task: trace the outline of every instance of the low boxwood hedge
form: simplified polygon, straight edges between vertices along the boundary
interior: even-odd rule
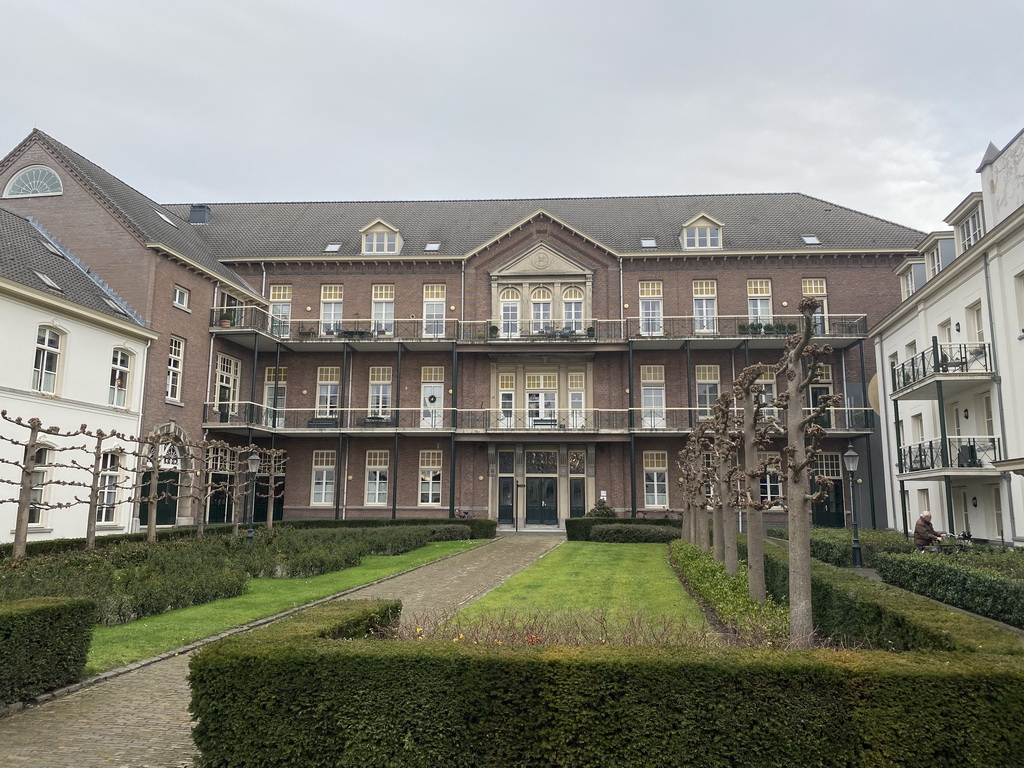
[[[583,517],[579,518],[569,518],[564,521],[567,540],[572,541],[591,541],[591,530],[597,525],[620,524],[656,526],[661,526],[681,530],[682,525],[680,520],[665,519],[616,518]]]
[[[619,523],[592,527],[589,539],[594,542],[615,543],[667,543],[680,538],[681,532],[679,526],[670,527],[645,525],[634,525],[630,523]]]
[[[95,619],[95,604],[88,600],[60,598],[38,598],[0,604],[0,707],[30,698],[78,680],[84,671]]]
[[[812,607],[814,624],[819,635],[853,646],[898,651],[926,651],[933,650],[1024,655],[1024,645],[1018,635],[972,616],[954,612],[935,602],[834,566],[812,560]],[[765,550],[766,585],[770,594],[781,603],[788,603],[788,554],[779,547],[767,546]]]
[[[987,654],[705,650],[677,647],[515,647],[454,642],[348,639],[366,629],[357,607],[338,600],[308,611],[301,618],[208,645],[191,659],[192,712],[197,720],[193,734],[203,765],[220,767],[300,765],[504,768],[508,766],[732,767],[819,766],[933,768],[937,766],[1012,766],[1024,752],[1024,667],[1017,658]],[[934,738],[916,737],[923,722]]]
[[[355,518],[343,520],[288,520],[275,523],[275,527],[285,526],[296,528],[367,528],[391,526],[403,526],[410,525],[415,526],[443,524],[448,525],[463,525],[470,528],[470,539],[495,539],[497,528],[497,521],[490,519],[466,518],[403,518],[399,519],[381,518]]]
[[[880,555],[876,560],[876,570],[887,583],[1013,626],[1024,628],[1024,581],[1006,577],[992,568],[985,568],[986,557],[971,554],[957,555],[940,555],[926,552],[909,555]],[[1016,561],[1022,558],[1016,552],[992,557]]]
[[[811,527],[811,557],[841,567],[852,566],[852,530],[818,527]],[[908,553],[914,551],[914,545],[903,533],[893,530],[859,530],[859,540],[861,545],[862,561],[866,567],[874,567],[875,555],[881,552]],[[788,539],[788,528],[773,528],[766,531],[769,536],[777,538]]]

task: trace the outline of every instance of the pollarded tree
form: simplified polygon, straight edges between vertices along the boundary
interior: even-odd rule
[[[786,389],[776,399],[776,405],[785,412],[786,445],[784,449],[787,477],[786,501],[789,535],[789,600],[791,645],[800,648],[811,647],[814,632],[811,592],[810,523],[810,505],[819,500],[827,491],[830,481],[823,477],[816,478],[819,488],[817,494],[810,493],[809,473],[818,452],[817,443],[826,432],[819,422],[822,414],[829,408],[843,401],[839,394],[825,397],[809,407],[807,403],[807,394],[819,371],[819,360],[832,354],[832,347],[810,344],[814,326],[813,316],[821,304],[815,298],[804,297],[797,307],[803,321],[800,332],[790,337],[777,372]]]
[[[737,536],[738,520],[735,487],[735,481],[738,470],[736,462],[739,438],[734,410],[734,396],[730,390],[720,394],[712,408],[711,418],[713,467],[717,491],[715,500],[714,543],[715,560],[724,563],[727,573],[734,576],[738,570]]]

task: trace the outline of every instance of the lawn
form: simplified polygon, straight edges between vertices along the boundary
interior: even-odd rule
[[[306,579],[252,579],[241,596],[178,610],[113,627],[96,627],[87,662],[86,675],[92,675],[136,661],[154,656],[224,631],[339,592],[393,575],[478,545],[482,541],[460,541],[431,543],[417,550],[399,556],[367,556],[359,566]]]
[[[692,629],[702,629],[706,624],[701,610],[685,590],[668,562],[666,544],[622,544],[579,542],[566,542],[460,612],[459,619],[471,620],[484,614],[503,611],[523,614],[559,612],[569,609],[580,613],[605,612],[612,614],[643,614],[651,617],[662,616],[685,622]]]

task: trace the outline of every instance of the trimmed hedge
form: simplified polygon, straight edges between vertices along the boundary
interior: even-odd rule
[[[667,543],[680,538],[681,534],[679,527],[669,528],[661,526],[635,525],[628,523],[622,524],[611,524],[594,527],[591,531],[590,540],[594,542],[615,543]]]
[[[468,526],[453,524],[428,526],[429,538],[429,542],[450,541],[467,540],[471,539],[471,532]]]
[[[826,563],[841,567],[852,567],[852,531],[844,529],[812,527],[810,545],[811,556]],[[894,530],[882,530],[868,529],[859,531],[859,536],[863,562],[866,567],[874,567],[876,555],[881,552],[908,553],[915,551],[912,541],[902,533]],[[788,529],[768,529],[767,535],[788,540]]]
[[[771,600],[763,604],[753,601],[749,596],[745,561],[740,561],[740,571],[733,577],[727,573],[724,564],[715,562],[713,552],[706,552],[696,545],[682,539],[669,545],[669,561],[685,581],[692,594],[714,611],[720,620],[746,642],[771,645],[788,642],[789,622],[787,610]]]
[[[957,651],[969,653],[1024,655],[1024,645],[1016,634],[974,617],[954,612],[932,601],[831,565],[812,561],[812,607],[814,624],[819,634],[849,645],[896,651]],[[771,596],[781,603],[788,603],[788,554],[779,547],[767,546],[765,553],[766,585]]]
[[[984,566],[988,558],[970,553],[962,555],[935,555],[931,553],[916,553],[912,555],[880,555],[875,562],[879,574],[887,583],[1013,626],[1024,628],[1024,581],[1010,578]],[[1015,553],[995,556],[1016,560],[1021,557]]]
[[[344,520],[291,520],[275,522],[274,527],[305,528],[371,528],[391,526],[453,525],[463,525],[470,528],[470,539],[492,539],[496,537],[497,521],[490,519],[464,518],[405,518],[401,519],[379,518],[357,518]]]
[[[95,604],[88,600],[57,598],[38,598],[0,604],[0,707],[30,698],[78,680],[83,675],[95,620]]]
[[[582,517],[580,518],[569,518],[564,521],[567,540],[572,541],[591,541],[591,530],[597,525],[620,524],[656,526],[662,526],[682,530],[681,520],[663,519],[619,518],[600,518]]]
[[[1017,658],[979,654],[895,654],[880,652],[703,650],[675,647],[515,647],[428,641],[328,640],[323,635],[348,638],[365,630],[372,611],[389,612],[367,606],[365,621],[358,616],[359,605],[336,600],[269,627],[209,645],[191,658],[192,712],[198,721],[192,734],[206,766],[371,766],[504,768],[508,766],[735,767],[847,766],[856,767],[1015,766],[1024,752],[1024,667]],[[922,722],[938,738],[916,738]]]

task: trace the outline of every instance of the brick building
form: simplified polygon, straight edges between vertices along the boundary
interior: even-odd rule
[[[62,178],[62,195],[5,196],[0,205],[35,217],[67,240],[159,333],[146,377],[145,428],[191,437],[212,436],[287,450],[287,472],[278,514],[288,517],[433,516],[472,513],[512,526],[553,525],[583,513],[602,497],[625,514],[660,514],[679,506],[676,453],[717,396],[749,362],[777,363],[802,295],[823,299],[818,335],[836,350],[814,395],[841,391],[846,403],[825,417],[832,430],[821,469],[839,480],[829,501],[814,512],[819,523],[844,524],[841,454],[852,440],[874,466],[881,463],[866,392],[875,364],[867,329],[901,300],[895,270],[914,250],[923,233],[798,193],[533,200],[159,205],[38,130],[0,163],[0,189],[32,166],[44,166]],[[229,512],[215,499],[209,517],[220,520]]]

